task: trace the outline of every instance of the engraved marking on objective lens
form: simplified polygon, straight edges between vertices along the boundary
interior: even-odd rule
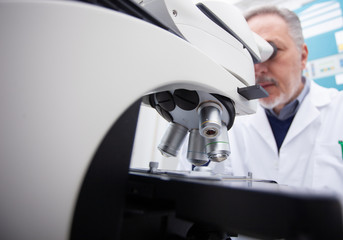
[[[206,146],[219,143],[229,144],[229,142],[221,141],[217,141],[213,142],[206,144]]]
[[[202,121],[201,126],[202,126],[207,123],[215,123],[219,125],[221,125],[221,122],[208,120],[203,122]]]

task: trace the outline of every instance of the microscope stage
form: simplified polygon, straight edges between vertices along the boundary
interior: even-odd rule
[[[328,239],[343,239],[343,231],[341,203],[338,197],[329,193],[318,192],[281,185],[271,181],[267,181],[245,177],[209,176],[196,176],[188,172],[179,171],[167,172],[159,171],[155,173],[150,173],[146,170],[131,170],[129,176],[128,199],[133,199],[138,202],[152,202],[157,205],[168,205],[169,210],[175,212],[175,217],[196,223],[207,224],[223,231],[237,233],[250,236],[264,238],[292,238],[301,235],[315,238],[324,237]]]

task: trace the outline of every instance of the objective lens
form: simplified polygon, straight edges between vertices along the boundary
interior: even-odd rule
[[[221,128],[221,133],[217,138],[213,139],[211,139],[205,138],[205,142],[206,146],[205,145],[205,150],[210,160],[216,162],[220,162],[226,160],[230,154],[231,153],[228,138],[227,128],[223,122]]]
[[[192,129],[190,132],[188,148],[187,155],[187,160],[196,166],[200,166],[208,162],[209,160],[205,151],[205,141],[203,137],[200,134],[198,129]]]
[[[187,134],[188,130],[187,128],[179,124],[175,123],[171,123],[165,133],[158,147],[163,156],[169,157],[172,156],[176,157]]]
[[[202,104],[201,104],[199,108],[198,107],[199,121],[199,131],[202,136],[206,138],[214,138],[220,135],[221,127],[221,119],[222,111],[220,105],[214,102],[206,102]]]

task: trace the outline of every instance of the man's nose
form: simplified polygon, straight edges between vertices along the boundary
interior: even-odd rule
[[[264,75],[268,72],[268,68],[265,63],[259,63],[254,65],[255,71],[255,77],[259,77]]]

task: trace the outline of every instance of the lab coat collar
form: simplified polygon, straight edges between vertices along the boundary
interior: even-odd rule
[[[287,134],[281,147],[281,148],[284,146],[300,133],[309,125],[316,119],[320,116],[320,112],[317,107],[311,100],[312,96],[310,92],[309,94],[310,95],[306,97],[300,107],[295,116]]]
[[[310,101],[310,97],[306,96],[293,120],[288,132],[283,142],[280,150],[289,142],[300,133],[304,129],[318,117],[319,117],[319,111],[315,105]],[[276,156],[278,155],[278,151],[275,139],[264,109],[260,105],[258,107],[253,124],[255,129],[268,146],[272,149]]]
[[[309,94],[305,98],[294,118],[289,130],[282,145],[282,147],[284,146],[300,133],[315,120],[320,116],[320,108],[324,107],[330,103],[332,99],[338,92],[337,90],[333,89],[329,89],[322,87],[318,85],[314,82],[312,82]]]
[[[319,116],[319,111],[315,105],[311,102],[310,93],[305,98],[300,107],[297,113],[294,118],[289,130],[282,144],[281,149],[304,129],[313,121]],[[259,105],[252,124],[261,137],[272,150],[278,156],[278,151],[274,136],[268,120],[264,109]]]
[[[335,89],[327,89],[318,85],[314,82],[311,82],[310,90],[300,106],[300,107],[294,118],[294,119],[282,145],[281,148],[284,146],[300,133],[309,125],[316,119],[319,117],[320,113],[319,108],[323,107],[329,104],[334,96],[339,92]],[[275,141],[275,139],[270,126],[264,109],[258,103],[257,111],[252,120],[252,125],[266,143],[273,151],[277,153],[277,147]]]

